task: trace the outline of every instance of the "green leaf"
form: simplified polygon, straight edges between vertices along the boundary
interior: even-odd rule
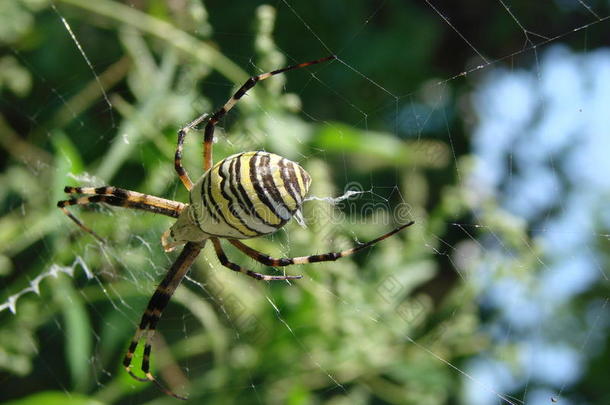
[[[353,155],[363,169],[368,170],[373,166],[389,166],[406,167],[415,166],[425,168],[443,168],[449,163],[450,155],[449,149],[443,142],[431,140],[404,141],[388,133],[363,130],[341,123],[329,123],[320,127],[315,134],[313,146],[325,150],[326,152],[344,155]]]
[[[85,169],[80,155],[77,149],[68,137],[63,131],[55,130],[52,134],[51,140],[55,151],[55,163],[56,169],[53,181],[53,200],[64,199],[63,187],[69,184],[66,177],[70,173],[81,173]]]
[[[66,355],[73,385],[76,390],[82,390],[86,388],[90,377],[90,363],[92,343],[91,340],[91,326],[87,312],[80,297],[74,289],[69,279],[61,277],[57,279],[57,284],[59,293],[57,297],[60,302],[64,318],[66,331],[65,338]]]
[[[47,405],[103,405],[103,403],[85,396],[76,394],[57,391],[47,391],[30,395],[30,396],[13,401],[5,402],[4,405],[38,405],[42,404]]]
[[[72,142],[63,131],[56,130],[52,134],[51,138],[56,154],[56,164],[60,172],[66,172],[80,173],[85,169],[80,155],[77,149]]]

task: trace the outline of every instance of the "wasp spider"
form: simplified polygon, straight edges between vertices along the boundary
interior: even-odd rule
[[[163,386],[150,372],[149,362],[153,337],[157,324],[166,305],[207,241],[212,243],[220,263],[230,269],[264,281],[300,279],[302,275],[266,275],[246,269],[228,259],[221,246],[220,239],[224,239],[253,259],[268,266],[283,266],[335,260],[353,254],[395,234],[413,223],[409,222],[371,241],[345,251],[290,258],[273,258],[242,243],[239,239],[248,239],[272,233],[281,228],[300,208],[308,191],[311,179],[307,172],[298,164],[275,154],[259,151],[246,152],[227,157],[213,166],[212,153],[213,136],[216,124],[238,101],[245,93],[260,81],[281,73],[335,59],[335,55],[250,77],[220,109],[211,115],[204,114],[179,130],[175,161],[175,169],[181,181],[191,194],[189,204],[178,202],[110,186],[100,187],[66,187],[65,192],[69,194],[80,194],[84,196],[57,202],[58,207],[81,228],[103,242],[100,237],[67,210],[66,206],[99,203],[142,210],[177,218],[176,222],[162,237],[162,244],[166,251],[184,243],[184,248],[152,296],[143,315],[123,361],[123,365],[131,376],[140,381],[153,381],[164,393],[180,399],[185,399]],[[204,122],[204,174],[194,184],[181,164],[184,139],[188,133]],[[138,377],[133,372],[131,362],[137,346],[142,338],[146,338],[141,369],[145,377]]]

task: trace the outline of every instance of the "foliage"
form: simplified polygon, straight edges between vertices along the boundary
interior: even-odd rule
[[[383,127],[396,106],[386,94],[374,93],[365,79],[353,88],[346,81],[346,69],[338,63],[316,70],[321,83],[332,82],[338,97],[306,73],[296,72],[261,83],[231,113],[216,136],[215,161],[234,152],[264,148],[301,162],[314,178],[313,196],[339,196],[353,182],[390,188],[380,201],[372,192],[336,205],[313,200],[305,207],[306,229],[293,222],[275,236],[250,241],[249,245],[273,255],[299,255],[345,248],[389,230],[396,220],[416,219],[417,225],[362,254],[336,262],[289,269],[292,274],[305,274],[303,281],[270,285],[251,280],[220,267],[208,246],[164,313],[153,353],[153,371],[168,384],[204,403],[404,403],[433,404],[450,403],[460,396],[460,378],[446,362],[456,364],[489,346],[489,339],[480,331],[476,289],[466,274],[477,266],[477,257],[454,267],[444,245],[455,246],[464,238],[452,235],[447,225],[480,209],[479,223],[489,223],[506,242],[529,240],[526,230],[489,199],[482,203],[457,176],[467,177],[472,161],[466,156],[455,156],[467,150],[459,123],[450,122],[456,144],[450,147],[433,126],[456,114],[449,105],[414,137],[406,131]],[[215,32],[210,14],[217,13],[219,21],[228,20],[238,11],[227,5],[209,10],[197,1],[120,3],[107,0],[24,1],[0,3],[0,39],[8,53],[0,58],[0,83],[4,105],[0,119],[1,145],[5,152],[0,180],[0,277],[0,302],[11,303],[0,314],[0,396],[13,404],[52,403],[69,394],[73,403],[175,403],[150,384],[135,383],[122,369],[120,361],[146,302],[175,255],[162,253],[158,237],[172,222],[167,218],[104,207],[72,210],[109,242],[102,246],[80,231],[54,206],[66,184],[109,184],[182,201],[188,198],[172,169],[176,129],[204,111],[211,111],[254,71],[268,71],[287,64],[323,56],[324,50],[299,50],[297,35],[275,36],[275,10],[269,6],[244,6],[254,35],[241,39]],[[361,64],[367,75],[417,83],[435,58],[431,51],[442,40],[432,21],[422,18],[386,39],[388,53],[403,46],[400,34],[421,39],[402,54],[409,71],[385,69],[386,55],[372,55]],[[200,173],[201,141],[195,134],[188,139],[184,157],[190,174]],[[536,261],[535,251],[520,251],[515,243],[515,261],[504,263],[507,271],[522,271],[521,263]],[[92,65],[86,62],[60,20],[67,21]],[[237,262],[262,271],[277,271],[261,268],[229,249]],[[403,8],[394,19],[418,10]],[[358,58],[356,49],[347,49],[347,57]],[[365,208],[383,206],[385,215]],[[340,95],[360,107],[338,102]],[[376,113],[364,118],[359,109]]]

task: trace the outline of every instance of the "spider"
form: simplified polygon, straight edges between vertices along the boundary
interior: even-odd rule
[[[258,82],[282,73],[336,59],[332,56],[290,66],[250,77],[222,107],[211,115],[203,114],[179,130],[174,162],[175,169],[182,183],[189,191],[189,204],[183,203],[111,186],[95,187],[65,187],[64,191],[71,195],[80,194],[85,196],[59,201],[56,205],[83,230],[103,242],[102,238],[67,210],[67,206],[100,203],[141,210],[176,218],[176,222],[161,237],[162,245],[167,252],[184,243],[183,249],[150,299],[123,360],[126,371],[136,380],[153,382],[166,394],[182,400],[186,398],[176,394],[159,382],[150,371],[150,358],[154,333],[162,312],[206,242],[210,240],[221,265],[259,280],[268,281],[301,279],[302,275],[267,275],[252,271],[230,261],[223,250],[219,239],[224,239],[251,258],[265,265],[274,267],[336,260],[355,253],[395,234],[414,223],[408,222],[373,240],[343,251],[291,258],[273,258],[250,247],[240,241],[272,233],[283,227],[300,208],[308,191],[311,180],[307,172],[298,164],[275,154],[262,151],[246,152],[230,156],[213,165],[212,150],[215,125]],[[194,184],[182,165],[183,145],[186,135],[204,122],[204,173]],[[146,338],[141,369],[145,377],[136,376],[131,369],[134,352],[142,338]]]

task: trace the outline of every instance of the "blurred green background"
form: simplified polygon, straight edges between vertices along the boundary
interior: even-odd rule
[[[479,162],[472,133],[482,122],[473,97],[498,69],[514,74],[529,69],[541,84],[544,48],[560,44],[576,52],[591,53],[608,45],[608,2],[453,1],[279,2],[174,0],[90,1],[3,0],[0,4],[0,207],[0,400],[13,404],[175,404],[152,385],[134,382],[121,368],[122,357],[148,299],[177,254],[162,252],[158,237],[172,224],[169,218],[104,206],[78,207],[71,210],[109,242],[103,246],[77,228],[55,206],[65,185],[112,185],[182,201],[189,199],[172,168],[177,129],[195,117],[220,106],[248,76],[335,53],[339,60],[260,82],[221,123],[216,133],[215,161],[239,151],[265,149],[301,163],[314,178],[310,195],[337,198],[349,190],[362,192],[336,204],[317,199],[304,204],[305,228],[293,221],[282,232],[247,243],[274,256],[298,256],[345,248],[373,238],[412,218],[416,225],[361,254],[332,263],[290,267],[288,273],[306,276],[294,283],[262,283],[221,268],[208,245],[164,313],[153,348],[153,371],[164,383],[194,403],[335,404],[417,404],[550,403],[552,398],[575,404],[607,404],[608,338],[608,214],[596,210],[595,242],[588,244],[600,270],[600,283],[589,285],[546,314],[530,334],[516,332],[485,299],[488,294],[504,294],[492,279],[546,291],[541,272],[548,268],[543,237],[535,230],[545,224],[509,210],[502,200],[512,189],[506,184],[487,194],[473,176]],[[556,367],[579,370],[571,380],[536,378],[528,362],[520,361],[525,334],[542,342],[548,331],[580,357]],[[185,164],[193,180],[201,174],[201,133],[193,133],[186,142]],[[277,270],[262,267],[227,246],[231,259],[254,270],[272,273]],[[477,371],[475,359],[491,359],[508,374]],[[504,164],[515,177],[529,168],[507,159]],[[558,313],[587,323],[556,323]],[[585,332],[568,336],[552,325]],[[541,96],[542,113],[551,104]],[[555,215],[551,207],[539,217]]]

